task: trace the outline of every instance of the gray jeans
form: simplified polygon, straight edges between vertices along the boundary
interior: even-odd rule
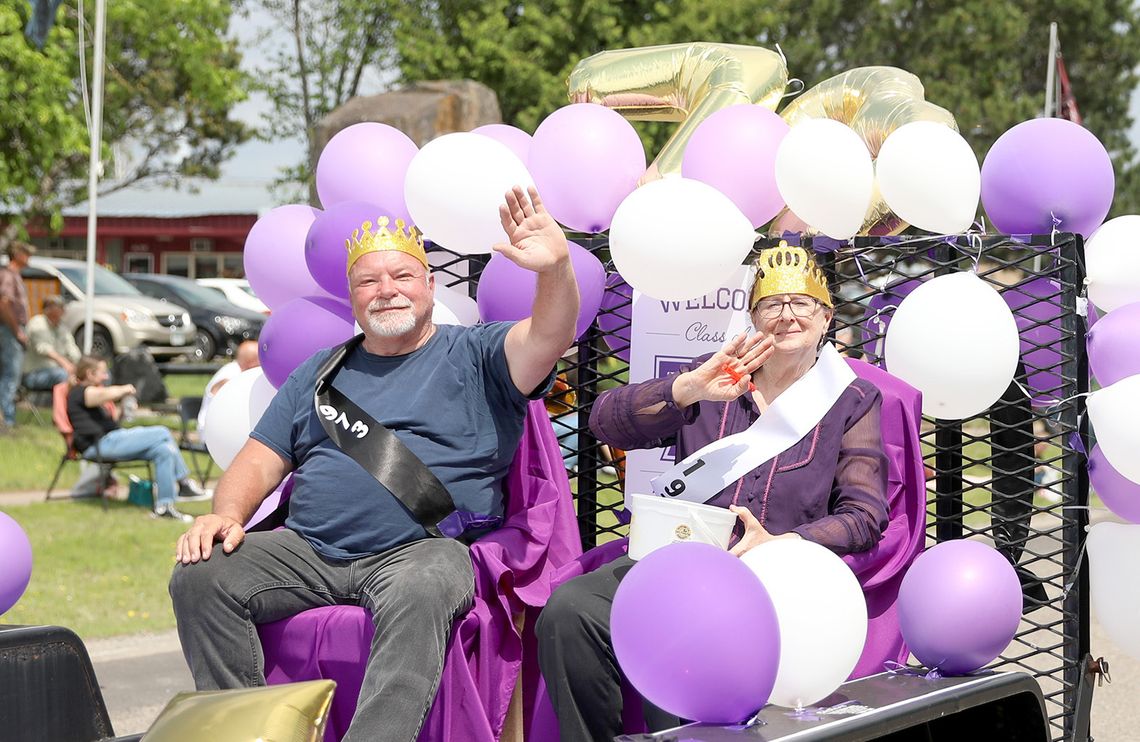
[[[455,540],[435,538],[411,542],[376,555],[350,560],[325,559],[297,534],[289,530],[248,534],[244,543],[229,556],[216,547],[209,561],[176,566],[169,586],[182,648],[199,691],[265,685],[264,660],[255,625],[282,619],[309,608],[339,604],[362,605],[371,612],[375,629],[356,712],[345,740],[414,741],[438,690],[446,645],[453,620],[471,608],[474,590],[473,570],[467,546]]]

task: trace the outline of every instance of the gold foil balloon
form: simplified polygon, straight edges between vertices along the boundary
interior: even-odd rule
[[[837,75],[807,90],[780,113],[790,126],[814,119],[829,118],[848,125],[862,138],[874,159],[888,135],[902,125],[916,121],[934,121],[957,131],[955,119],[950,112],[925,100],[923,87],[918,77],[906,71],[892,67],[873,66],[857,68]],[[878,186],[859,234],[880,235],[898,234],[909,225],[891,211],[879,194]],[[802,222],[786,209],[772,223],[768,233],[778,236],[785,231],[802,231]]]
[[[143,738],[144,742],[198,742],[202,740],[213,742],[322,742],[335,686],[330,679],[244,689],[177,694],[167,705]]]
[[[611,108],[632,121],[682,122],[648,169],[660,174],[679,173],[685,146],[696,127],[711,114],[730,105],[745,103],[761,105],[774,111],[783,95],[788,81],[786,62],[780,54],[760,47],[697,42],[601,52],[581,61],[571,73],[568,84],[571,103],[592,102]]]

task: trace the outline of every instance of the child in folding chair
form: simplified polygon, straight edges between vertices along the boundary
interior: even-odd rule
[[[67,412],[74,431],[73,443],[75,450],[87,459],[118,460],[144,459],[154,462],[156,479],[155,516],[191,522],[194,518],[178,511],[174,505],[176,496],[190,498],[201,494],[190,480],[185,463],[169,429],[163,426],[118,427],[118,411],[111,415],[104,406],[108,402],[117,403],[125,397],[136,393],[133,385],[106,385],[109,375],[105,361],[85,355],[76,365],[77,385],[68,392]]]

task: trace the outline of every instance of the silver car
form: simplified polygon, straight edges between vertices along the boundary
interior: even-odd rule
[[[92,355],[108,358],[138,346],[146,346],[154,356],[173,356],[188,353],[195,337],[196,328],[185,308],[147,297],[115,273],[96,265],[94,282]],[[85,293],[86,279],[86,263],[76,260],[33,256],[22,274],[30,296],[37,290],[36,283],[49,284],[42,289],[48,293],[56,293],[51,284],[58,286],[58,292],[67,302],[62,322],[82,348],[86,307]]]

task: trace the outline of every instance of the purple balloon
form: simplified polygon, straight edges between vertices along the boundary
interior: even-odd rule
[[[321,152],[316,169],[316,187],[322,205],[326,208],[343,201],[358,201],[381,204],[390,210],[390,215],[412,223],[404,200],[404,181],[409,164],[419,150],[414,142],[398,129],[385,124],[366,122],[350,126],[335,134]]]
[[[1060,231],[1080,233],[1087,238],[1103,222],[1110,208],[1114,192],[1114,172],[1110,158],[1101,142],[1088,130],[1066,119],[1048,118],[1022,122],[1002,134],[988,151],[981,169],[981,197],[986,213],[998,231],[1008,234],[1048,234],[1054,229],[1054,216]]]
[[[611,626],[614,651],[622,671],[634,687],[649,701],[668,712],[689,720],[720,724],[741,723],[768,702],[780,660],[779,625],[772,602],[760,580],[738,558],[721,549],[700,543],[677,543],[660,548],[636,563],[620,583],[612,604]],[[748,629],[741,635],[742,620]]]
[[[775,176],[775,157],[780,144],[790,127],[779,115],[763,107],[751,104],[737,104],[717,111],[702,121],[694,131],[684,151],[681,171],[683,176],[705,182],[727,195],[757,228],[771,220],[786,205],[777,188]]]
[[[630,359],[632,305],[633,289],[616,271],[608,276],[598,316],[598,326],[603,335],[603,340],[615,356],[628,363]]]
[[[869,359],[885,369],[886,361],[883,350],[887,330],[894,313],[905,298],[916,288],[922,284],[921,279],[898,279],[886,285],[869,300],[862,324],[861,332],[864,343],[863,351]]]
[[[918,557],[904,576],[898,596],[898,613],[902,635],[914,656],[926,667],[937,669],[944,675],[963,675],[981,668],[999,656],[1015,636],[1021,617],[1023,602],[1021,586],[1011,563],[995,549],[981,542],[969,540],[954,540],[937,544]]]
[[[259,355],[265,376],[275,388],[279,388],[296,368],[317,351],[345,342],[354,335],[354,322],[350,306],[330,297],[301,297],[285,304],[272,312],[259,334]]]
[[[327,292],[310,276],[305,257],[305,241],[307,233],[320,211],[306,205],[288,205],[275,208],[258,219],[246,237],[244,252],[244,269],[252,290],[273,311],[291,300],[304,296],[328,296]]]
[[[506,321],[517,321],[531,316],[536,290],[537,275],[533,272],[520,267],[502,255],[494,254],[480,276],[476,296],[480,318],[483,322]],[[605,288],[605,269],[599,260],[588,251],[571,241],[570,255],[580,293],[580,304],[576,327],[576,339],[583,335],[597,316]]]
[[[6,513],[0,512],[0,616],[9,610],[22,596],[30,581],[33,563],[32,549],[28,537],[19,524]]]
[[[1120,474],[1105,458],[1099,446],[1094,446],[1088,457],[1087,465],[1091,487],[1112,512],[1130,522],[1140,523],[1140,484],[1132,481]]]
[[[597,233],[608,229],[618,205],[635,189],[646,168],[644,149],[637,132],[620,114],[604,106],[590,103],[574,103],[555,111],[542,122],[534,134],[527,164],[547,209],[556,220],[572,230],[588,233]]]
[[[346,270],[347,262],[346,240],[367,221],[375,225],[379,216],[391,216],[385,207],[359,201],[346,201],[334,205],[318,215],[309,229],[305,242],[305,259],[307,267],[314,280],[322,289],[338,299],[348,300],[349,294]],[[395,217],[391,217],[394,230]]]
[[[528,161],[532,139],[531,135],[516,127],[504,124],[488,124],[473,129],[472,133],[483,135],[496,140],[510,148],[525,165]]]
[[[1046,278],[1038,278],[1006,290],[1001,295],[1012,311],[1019,331],[1021,359],[1025,367],[1028,387],[1033,393],[1032,403],[1037,406],[1048,406],[1056,403],[1063,390],[1061,371],[1062,356],[1058,350],[1062,337],[1062,318],[1064,311],[1061,302],[1062,291],[1059,282]]]
[[[1140,334],[1140,303],[1133,303],[1118,308],[1107,314],[1087,332],[1087,346],[1091,370],[1101,387],[1110,385],[1126,377],[1140,374],[1140,342],[1136,342]]]

